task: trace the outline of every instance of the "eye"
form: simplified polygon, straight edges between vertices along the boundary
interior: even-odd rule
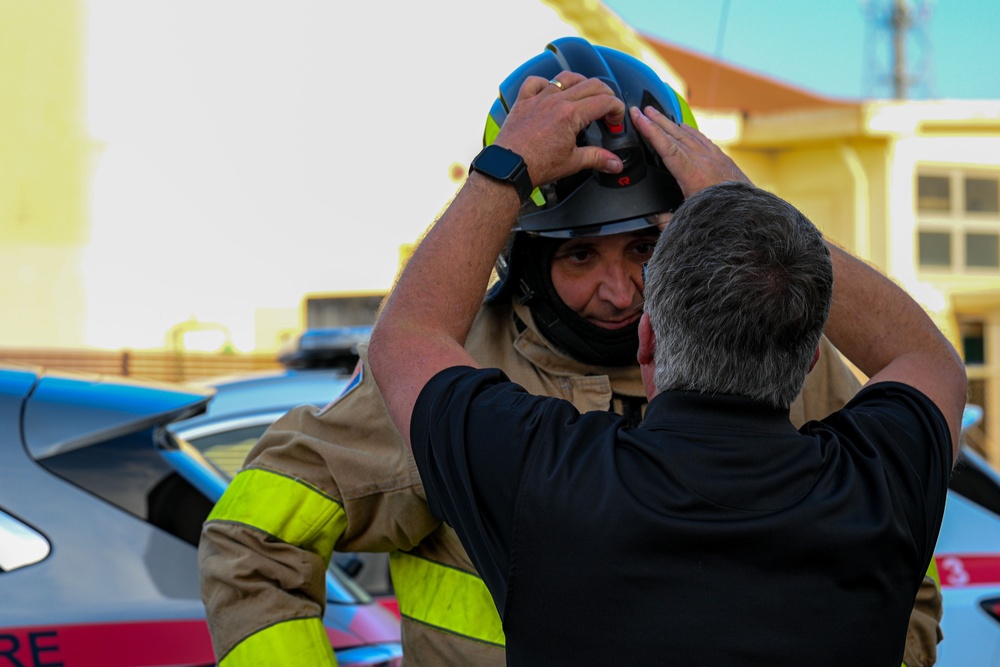
[[[587,261],[595,256],[594,250],[589,245],[581,244],[568,244],[561,247],[555,256],[554,260],[566,260],[576,263],[582,263]]]
[[[642,258],[643,258],[643,262],[647,261],[652,255],[655,248],[655,240],[650,240],[648,241],[644,241],[638,242],[632,246],[632,252]]]

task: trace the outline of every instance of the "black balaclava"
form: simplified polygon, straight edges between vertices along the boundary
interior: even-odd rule
[[[596,326],[580,316],[565,304],[557,293],[551,279],[551,264],[556,250],[566,239],[538,237],[522,234],[513,244],[510,266],[516,267],[512,297],[529,308],[536,326],[542,335],[561,351],[578,361],[591,365],[613,367],[636,365],[638,346],[638,321],[624,328],[612,330]]]

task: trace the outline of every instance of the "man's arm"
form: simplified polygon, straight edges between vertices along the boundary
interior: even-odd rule
[[[903,290],[879,272],[828,242],[834,268],[834,290],[830,316],[826,329],[827,336],[869,379],[866,386],[877,382],[896,381],[918,389],[940,409],[951,431],[953,461],[958,449],[962,413],[966,402],[968,387],[964,364],[954,348],[920,306]]]
[[[957,453],[959,429],[967,395],[967,382],[964,366],[956,351],[917,303],[890,280],[842,250],[828,243],[832,255],[834,270],[834,297],[826,333],[831,342],[869,378],[869,383],[895,381],[909,385],[921,391],[941,410],[951,430],[953,454]],[[718,172],[721,150],[694,128],[676,125],[650,107],[642,115],[637,108],[631,110],[633,122],[661,156],[687,196],[723,180],[750,181],[733,162],[729,174]]]
[[[203,529],[199,547],[201,590],[216,656],[227,667],[261,664],[260,646],[295,647],[278,655],[266,654],[267,665],[334,665],[334,658],[321,619],[326,602],[325,575],[333,551],[383,551],[412,549],[441,523],[430,514],[408,448],[394,428],[367,368],[365,347],[361,346],[357,381],[352,390],[320,412],[310,406],[292,410],[272,425],[251,452],[245,465],[216,506]]]
[[[439,370],[458,365],[476,365],[462,346],[483,298],[492,267],[516,220],[521,204],[514,188],[472,172],[459,194],[420,244],[386,302],[374,327],[369,346],[369,361],[397,429],[409,441],[409,426],[413,407],[422,388]],[[623,103],[600,81],[564,71],[558,76],[564,91],[539,77],[528,77],[495,142],[522,156],[534,185],[545,184],[588,168],[614,174],[622,170],[621,161],[611,152],[602,148],[576,146],[576,135],[595,119],[606,118],[611,122],[620,122],[625,111]]]
[[[896,320],[893,313],[877,314],[901,305],[922,332],[919,336],[931,348],[930,357],[940,355],[945,361],[939,370],[947,376],[947,385],[924,386],[927,382],[936,383],[933,378],[921,378],[918,388],[936,403],[945,416],[952,431],[953,458],[958,441],[957,435],[967,389],[964,368],[951,347],[916,304],[884,277],[866,267],[868,274],[880,282],[869,286],[876,292],[888,291],[891,308],[866,310],[868,303],[864,300],[852,302],[861,311],[856,321],[841,308],[853,298],[867,299],[872,297],[852,296],[851,292],[858,287],[857,280],[864,280],[863,274],[855,274],[845,283],[844,263],[848,260],[861,264],[838,249],[832,249],[836,275],[834,311],[830,315],[835,332],[830,336],[830,325],[826,328],[828,336],[840,340],[838,325],[848,339],[868,333],[881,338],[900,336],[902,320]],[[694,128],[676,125],[654,109],[647,108],[644,115],[636,109],[630,110],[634,124],[661,156],[682,187],[686,197],[721,180],[750,181],[733,162],[728,165],[721,150]],[[936,645],[940,639],[941,592],[933,579],[924,577],[908,627],[905,660],[912,667],[935,664]],[[802,394],[797,400],[801,415],[800,422],[820,418],[841,407],[854,391],[853,378],[845,374],[837,399],[829,395],[805,408]],[[851,360],[871,377],[873,369],[878,376],[869,381],[895,380],[913,382],[908,366],[915,361],[920,362],[919,356],[899,361],[899,365],[887,363],[888,357],[872,360],[871,367],[864,367],[856,360]],[[894,355],[892,348],[880,350],[885,355]],[[878,332],[879,325],[887,326],[891,331]],[[867,345],[879,345],[874,337]],[[941,403],[951,405],[947,413]],[[807,378],[807,386],[817,379]],[[849,357],[853,350],[843,350]],[[883,317],[874,323],[870,319]]]

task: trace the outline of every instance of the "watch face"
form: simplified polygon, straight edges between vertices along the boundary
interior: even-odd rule
[[[482,151],[474,161],[473,168],[500,180],[509,180],[522,163],[521,157],[514,153],[501,147],[491,145]]]

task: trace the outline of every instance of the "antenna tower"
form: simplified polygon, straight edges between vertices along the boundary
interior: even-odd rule
[[[889,97],[900,100],[915,97],[933,97],[931,74],[931,44],[925,28],[931,17],[933,0],[860,0],[868,22],[866,45],[867,76],[865,97]]]

